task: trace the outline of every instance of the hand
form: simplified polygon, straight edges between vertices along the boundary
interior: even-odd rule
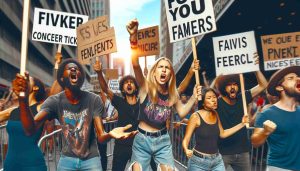
[[[203,71],[202,74],[204,77],[206,75],[206,71]]]
[[[173,129],[177,129],[180,128],[181,124],[181,122],[175,122],[173,126],[175,128]]]
[[[57,52],[55,56],[55,63],[60,64],[62,61],[62,54],[58,52]]]
[[[249,123],[250,121],[249,116],[248,115],[244,115],[242,119],[242,123],[245,124]]]
[[[199,60],[194,59],[193,64],[192,62],[191,69],[192,67],[194,71],[198,71],[200,68],[200,64]]]
[[[101,64],[99,60],[96,60],[95,64],[93,66],[94,71],[97,73],[103,72],[102,71],[102,62]]]
[[[267,120],[263,123],[264,127],[264,131],[265,131],[267,135],[269,135],[275,131],[277,126],[275,123],[269,120]]]
[[[197,98],[202,96],[202,86],[201,86],[197,84],[196,84],[193,91],[193,97],[197,99],[199,99]]]
[[[130,35],[130,44],[135,47],[136,47],[137,43],[137,39],[138,25],[139,24],[137,20],[138,19],[135,19],[131,21],[126,25],[127,30]]]
[[[125,139],[133,136],[138,132],[136,131],[128,132],[124,132],[133,126],[130,124],[129,124],[124,127],[119,127],[115,128],[109,132],[109,134],[112,138],[117,139]]]
[[[17,74],[15,79],[12,82],[12,87],[13,91],[18,97],[23,99],[28,98],[29,92],[29,73],[27,72],[25,72],[25,76],[23,76],[19,74]],[[25,94],[25,96],[23,97],[20,96],[20,92],[24,92]]]
[[[256,51],[253,55],[255,56],[253,56],[255,65],[259,65],[259,56],[257,52]]]
[[[185,153],[188,158],[191,158],[193,154],[193,151],[188,149],[184,150]]]
[[[148,70],[146,66],[144,69],[144,75],[146,78],[148,74]]]

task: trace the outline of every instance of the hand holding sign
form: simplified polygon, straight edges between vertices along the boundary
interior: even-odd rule
[[[12,88],[14,93],[20,97],[18,98],[24,99],[28,98],[29,92],[29,73],[27,72],[25,72],[25,76],[23,76],[19,74],[16,75],[16,77],[12,82]]]
[[[194,59],[194,60],[191,67],[192,67],[195,72],[199,70],[200,68],[200,61],[196,59]]]
[[[102,72],[102,63],[98,60],[96,60],[95,64],[93,66],[95,72],[98,73]]]
[[[130,42],[131,46],[134,46],[134,49],[137,44],[137,35],[138,27],[139,23],[138,23],[137,19],[135,19],[131,21],[126,25],[127,30],[130,35]]]
[[[257,52],[255,52],[253,57],[254,63],[255,65],[259,65],[259,56]]]

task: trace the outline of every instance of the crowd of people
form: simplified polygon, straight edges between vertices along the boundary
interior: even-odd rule
[[[171,60],[165,57],[158,58],[149,71],[143,72],[139,64],[137,53],[137,40],[138,20],[132,20],[127,26],[132,53],[131,58],[135,77],[130,75],[124,76],[120,81],[119,87],[121,95],[114,93],[109,88],[103,75],[101,62],[96,60],[93,69],[97,74],[101,90],[100,92],[90,92],[80,89],[86,77],[82,65],[72,58],[62,60],[61,54],[57,53],[56,60],[59,66],[56,70],[56,79],[51,87],[47,90],[42,82],[37,78],[30,77],[28,72],[23,76],[18,74],[12,82],[12,91],[6,99],[1,102],[0,123],[7,121],[7,129],[9,143],[4,165],[4,171],[24,170],[35,171],[47,170],[43,153],[36,144],[42,134],[43,129],[52,130],[50,125],[54,126],[52,120],[56,119],[61,127],[64,144],[58,164],[57,170],[61,171],[76,170],[106,170],[107,165],[106,150],[106,142],[115,138],[112,167],[113,171],[125,170],[127,164],[129,170],[137,171],[160,170],[164,171],[175,170],[174,160],[169,132],[173,118],[177,117],[174,128],[178,127],[183,123],[187,125],[182,143],[182,149],[189,159],[188,170],[221,171],[226,170],[229,166],[236,171],[250,171],[250,152],[251,142],[256,148],[268,141],[267,171],[296,170],[300,171],[300,132],[300,109],[299,105],[300,89],[300,66],[288,67],[278,71],[267,81],[261,71],[254,72],[258,84],[245,92],[246,102],[249,106],[248,115],[244,115],[242,94],[238,75],[222,75],[218,77],[209,85],[204,73],[205,86],[195,85],[190,97],[184,94],[193,74],[199,70],[199,61],[194,60],[187,75],[181,84],[176,88],[176,77]],[[117,119],[117,127],[106,132],[102,122],[108,122]],[[255,128],[250,140],[246,127],[248,123]],[[195,138],[195,147],[188,148],[193,134]],[[257,66],[259,59],[258,54],[254,53],[254,57]],[[197,100],[201,95],[202,101]],[[21,97],[20,92],[25,92]],[[21,147],[18,142],[23,142]]]

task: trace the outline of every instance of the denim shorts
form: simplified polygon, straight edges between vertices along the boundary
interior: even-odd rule
[[[208,171],[206,170],[215,171],[225,171],[225,169],[224,162],[223,162],[221,154],[220,154],[215,157],[207,157],[203,158],[196,156],[193,154],[191,158],[189,159],[188,164],[188,171]]]
[[[147,171],[150,170],[150,165],[151,157],[153,157],[156,164],[158,166],[161,164],[169,166],[173,168],[174,168],[174,160],[172,151],[172,147],[169,134],[167,133],[163,135],[156,137],[151,136],[147,136],[139,132],[135,137],[134,140],[132,150],[131,163],[130,167],[131,166],[136,162],[140,164],[142,168],[143,171]]]
[[[98,171],[102,171],[101,163],[100,161],[100,157],[95,157],[85,160],[83,160],[79,158],[69,157],[62,155],[61,156],[58,165],[57,171],[66,171],[81,170]]]

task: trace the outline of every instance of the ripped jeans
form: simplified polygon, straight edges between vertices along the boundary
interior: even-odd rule
[[[172,150],[172,145],[171,143],[169,134],[167,133],[163,135],[157,137],[149,136],[143,134],[139,132],[135,137],[134,140],[132,150],[131,163],[130,167],[131,166],[136,162],[141,165],[142,171],[149,171],[150,169],[150,165],[151,157],[153,156],[155,162],[158,167],[157,168],[159,171],[159,165],[165,165],[174,168],[174,160]]]

